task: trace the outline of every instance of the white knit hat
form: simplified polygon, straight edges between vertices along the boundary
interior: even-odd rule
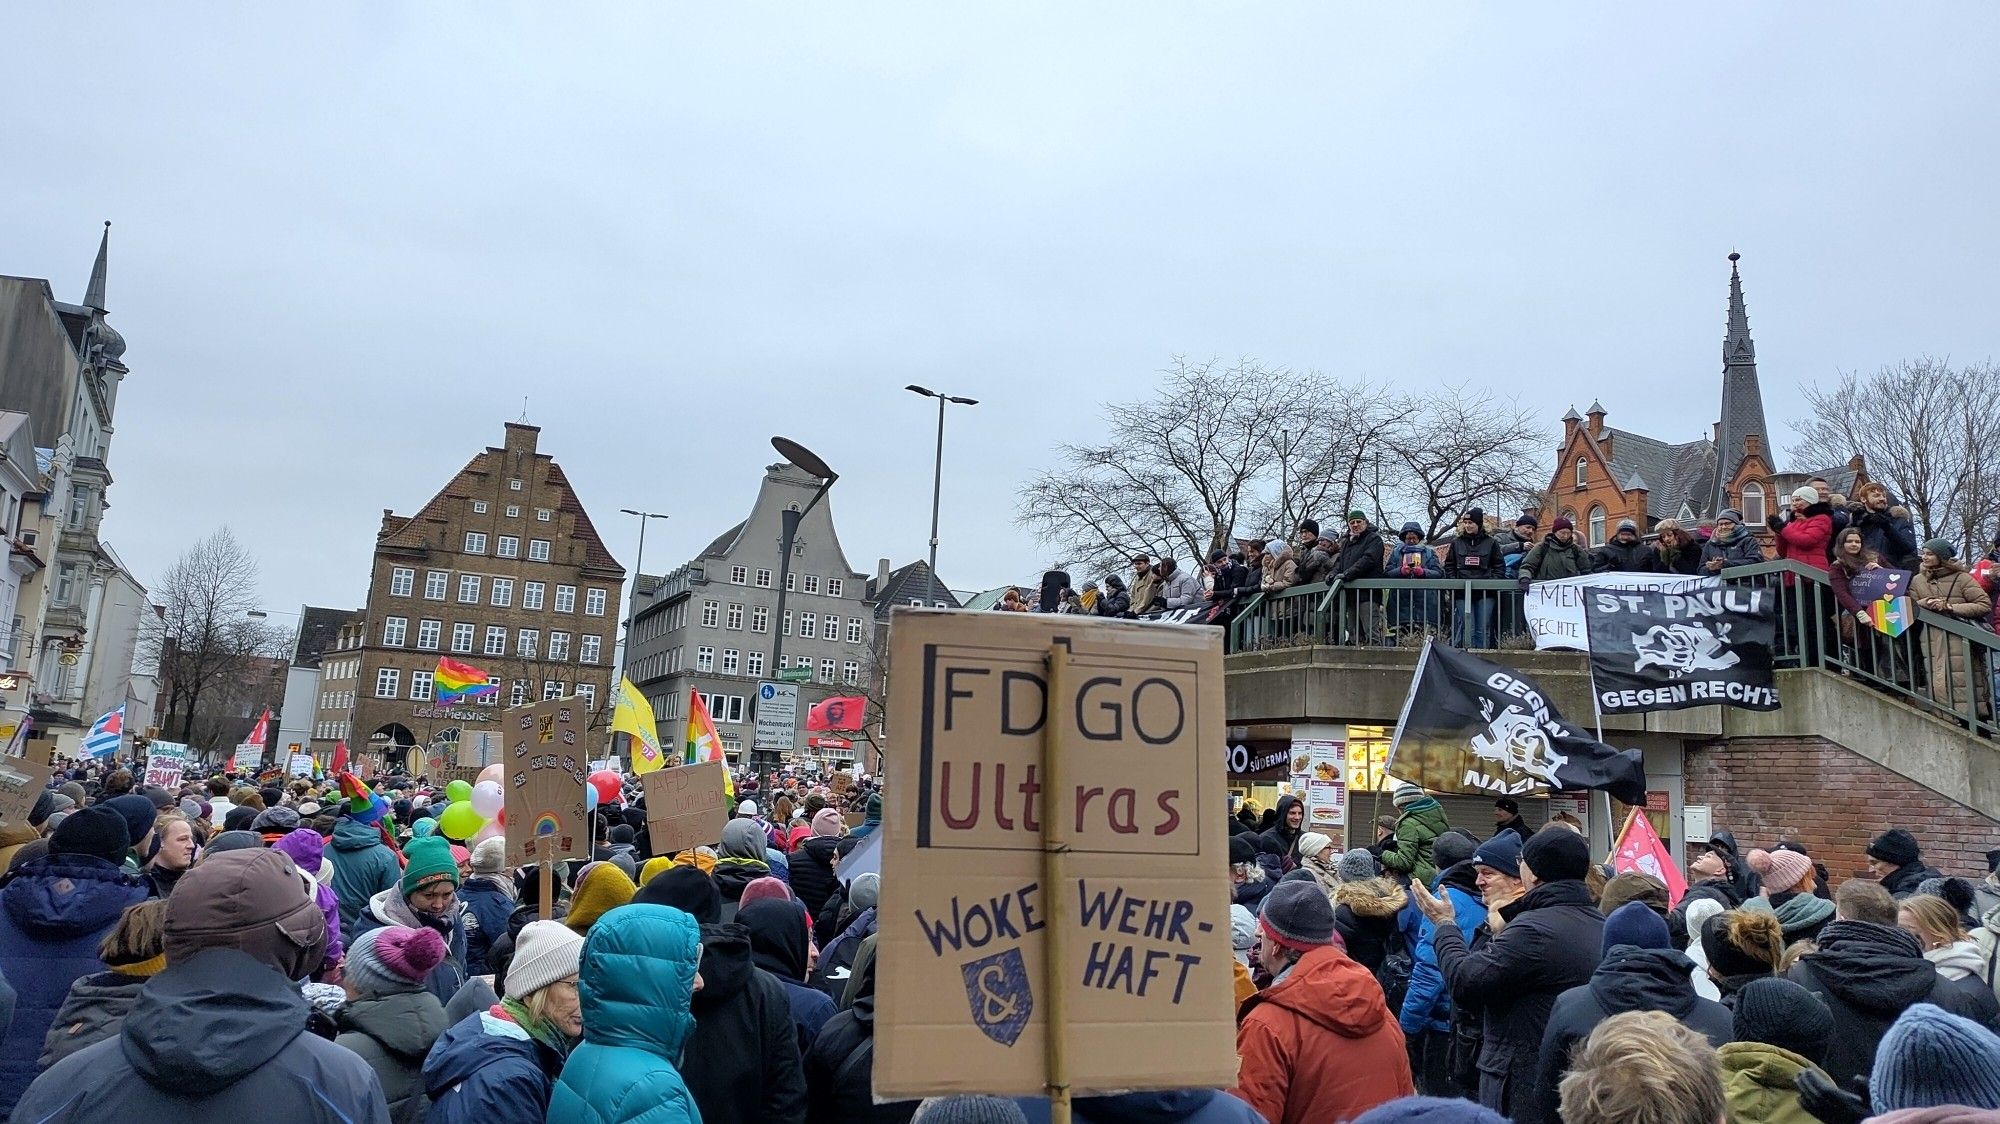
[[[1303,858],[1310,859],[1317,857],[1321,852],[1331,846],[1332,841],[1328,836],[1314,832],[1305,832],[1300,835],[1297,846],[1299,853]]]
[[[524,926],[516,939],[516,953],[508,968],[504,981],[504,994],[511,998],[523,998],[557,981],[579,973],[581,954],[585,938],[558,921],[536,921]]]
[[[494,837],[483,841],[474,848],[471,855],[471,866],[474,873],[481,874],[496,874],[501,872],[505,865],[506,842],[504,838]]]

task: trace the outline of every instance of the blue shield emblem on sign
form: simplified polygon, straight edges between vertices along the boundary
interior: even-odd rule
[[[974,1026],[990,1038],[1005,1046],[1012,1046],[1023,1032],[1033,1011],[1032,989],[1019,949],[1010,949],[1003,952],[961,965]]]

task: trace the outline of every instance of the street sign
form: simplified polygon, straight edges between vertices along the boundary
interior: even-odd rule
[[[796,684],[767,682],[760,683],[757,699],[753,750],[789,752],[795,748],[799,688]]]
[[[810,667],[800,666],[779,669],[777,674],[780,681],[791,683],[810,682],[812,673]]]

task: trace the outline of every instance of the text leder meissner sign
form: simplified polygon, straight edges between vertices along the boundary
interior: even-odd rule
[[[1068,1081],[1074,1091],[1229,1085],[1236,1073],[1226,871],[1225,776],[1216,748],[1224,739],[1220,635],[1210,628],[1079,620],[1051,615],[971,614],[898,609],[891,635],[890,715],[907,750],[890,756],[880,928],[884,971],[878,978],[874,1091],[878,1097],[902,1097],[970,1091],[1027,1095],[1045,1089],[1049,897],[1060,893],[1065,914]],[[1064,886],[1044,886],[1044,816],[1062,814],[1071,835]],[[1046,792],[1042,775],[1042,723],[1053,718],[1066,791]],[[1059,696],[1047,705],[1046,655],[1053,643],[1067,645],[1072,659]]]

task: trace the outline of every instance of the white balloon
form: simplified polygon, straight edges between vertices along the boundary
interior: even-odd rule
[[[504,805],[504,792],[501,785],[496,781],[481,781],[474,786],[470,800],[473,809],[484,819],[492,820]]]

